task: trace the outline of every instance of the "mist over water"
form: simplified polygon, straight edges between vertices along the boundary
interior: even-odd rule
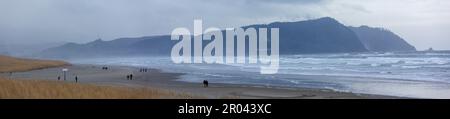
[[[349,54],[327,54],[305,55],[285,55],[280,57],[280,69],[278,74],[270,75],[263,75],[259,73],[260,65],[237,64],[232,65],[206,64],[176,64],[172,63],[169,57],[144,57],[122,58],[104,58],[77,60],[72,60],[71,63],[82,64],[115,65],[156,68],[171,72],[187,73],[179,80],[189,82],[200,82],[204,80],[208,80],[213,83],[244,84],[248,84],[256,86],[290,88],[302,87],[303,88],[310,88],[331,89],[337,91],[374,94],[409,97],[420,98],[450,98],[450,53],[423,53],[416,52],[412,53],[371,53]]]

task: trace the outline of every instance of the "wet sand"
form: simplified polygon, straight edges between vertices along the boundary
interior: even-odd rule
[[[394,99],[399,97],[363,94],[340,92],[324,89],[291,88],[288,89],[280,87],[268,87],[252,85],[224,84],[209,82],[210,83],[208,88],[204,88],[202,82],[193,83],[178,81],[176,80],[183,74],[175,73],[166,73],[156,69],[149,69],[148,72],[139,72],[139,68],[122,66],[108,66],[109,70],[102,70],[103,66],[89,65],[71,65],[63,68],[68,68],[69,70],[66,75],[66,80],[64,81],[62,69],[63,67],[37,70],[25,72],[17,72],[9,76],[9,73],[0,73],[0,76],[6,77],[10,77],[13,79],[38,80],[51,80],[58,81],[58,76],[61,77],[59,81],[63,82],[71,82],[75,83],[75,75],[79,78],[78,82],[83,83],[99,85],[135,87],[139,88],[144,87],[158,88],[175,92],[188,94],[211,99],[221,99],[225,98],[238,99]],[[133,80],[127,80],[126,76],[133,73]]]

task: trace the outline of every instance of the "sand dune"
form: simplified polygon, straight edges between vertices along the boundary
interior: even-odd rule
[[[8,80],[0,78],[0,99],[153,99],[166,98],[183,99],[194,98],[187,94],[175,93],[158,89],[142,88],[112,87],[114,86],[99,86],[86,84],[66,83],[53,81],[23,80]]]
[[[0,73],[9,72],[19,72],[45,68],[58,67],[68,65],[70,64],[62,61],[42,60],[31,59],[17,58],[6,56],[0,55]]]

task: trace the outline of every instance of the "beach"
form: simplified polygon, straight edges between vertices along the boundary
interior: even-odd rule
[[[196,98],[219,99],[395,99],[400,97],[376,95],[341,92],[325,89],[299,88],[270,87],[245,84],[226,84],[211,82],[209,82],[209,87],[205,88],[201,82],[186,82],[176,80],[184,74],[180,73],[169,73],[156,69],[150,69],[146,72],[140,72],[140,67],[122,66],[111,66],[78,64],[68,66],[35,70],[23,72],[16,72],[11,75],[8,73],[1,73],[0,77],[9,77],[10,79],[31,80],[40,80],[57,81],[67,83],[75,83],[75,77],[78,77],[78,83],[85,84],[89,84],[101,86],[107,86],[135,88],[150,88],[163,90],[182,94],[191,95]],[[69,70],[66,75],[66,80],[64,80],[62,69],[66,68]],[[127,75],[133,74],[133,80],[127,80]],[[101,69],[108,66],[108,70]],[[61,80],[57,80],[59,76]]]
[[[45,75],[54,74],[50,72],[44,73],[46,72],[37,73],[29,75],[15,77],[15,73],[20,74],[33,71],[45,70],[49,68],[57,68],[70,67],[71,64],[63,61],[49,60],[33,59],[19,58],[0,55],[0,99],[169,99],[184,99],[201,98],[190,95],[152,88],[139,88],[130,86],[126,87],[100,85],[84,83],[78,83],[77,76],[73,77],[76,81],[71,82],[65,77],[58,76],[59,81],[53,81]],[[24,79],[19,77],[29,77]],[[64,71],[68,71],[68,69],[64,69]],[[38,80],[43,79],[45,80]]]

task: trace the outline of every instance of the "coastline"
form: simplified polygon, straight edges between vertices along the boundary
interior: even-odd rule
[[[161,89],[173,92],[193,95],[197,97],[204,97],[210,99],[397,99],[401,97],[355,93],[345,92],[339,92],[327,89],[292,88],[274,87],[268,87],[256,85],[242,84],[226,84],[210,82],[210,86],[208,88],[204,88],[200,82],[196,83],[191,82],[177,81],[183,74],[177,73],[169,73],[156,69],[151,69],[147,72],[139,72],[139,68],[130,66],[108,66],[110,70],[102,70],[100,65],[76,64],[64,67],[69,69],[66,82],[74,82],[73,77],[78,76],[80,83],[99,85],[123,87],[146,88],[154,88]],[[56,68],[51,68],[35,70],[24,72],[18,72],[13,74],[12,78],[16,79],[33,80],[37,79],[58,81],[57,77],[62,75],[61,70],[63,67],[58,67]],[[133,74],[135,78],[132,80],[126,80],[126,75]],[[0,74],[0,75],[5,77],[5,73]]]

